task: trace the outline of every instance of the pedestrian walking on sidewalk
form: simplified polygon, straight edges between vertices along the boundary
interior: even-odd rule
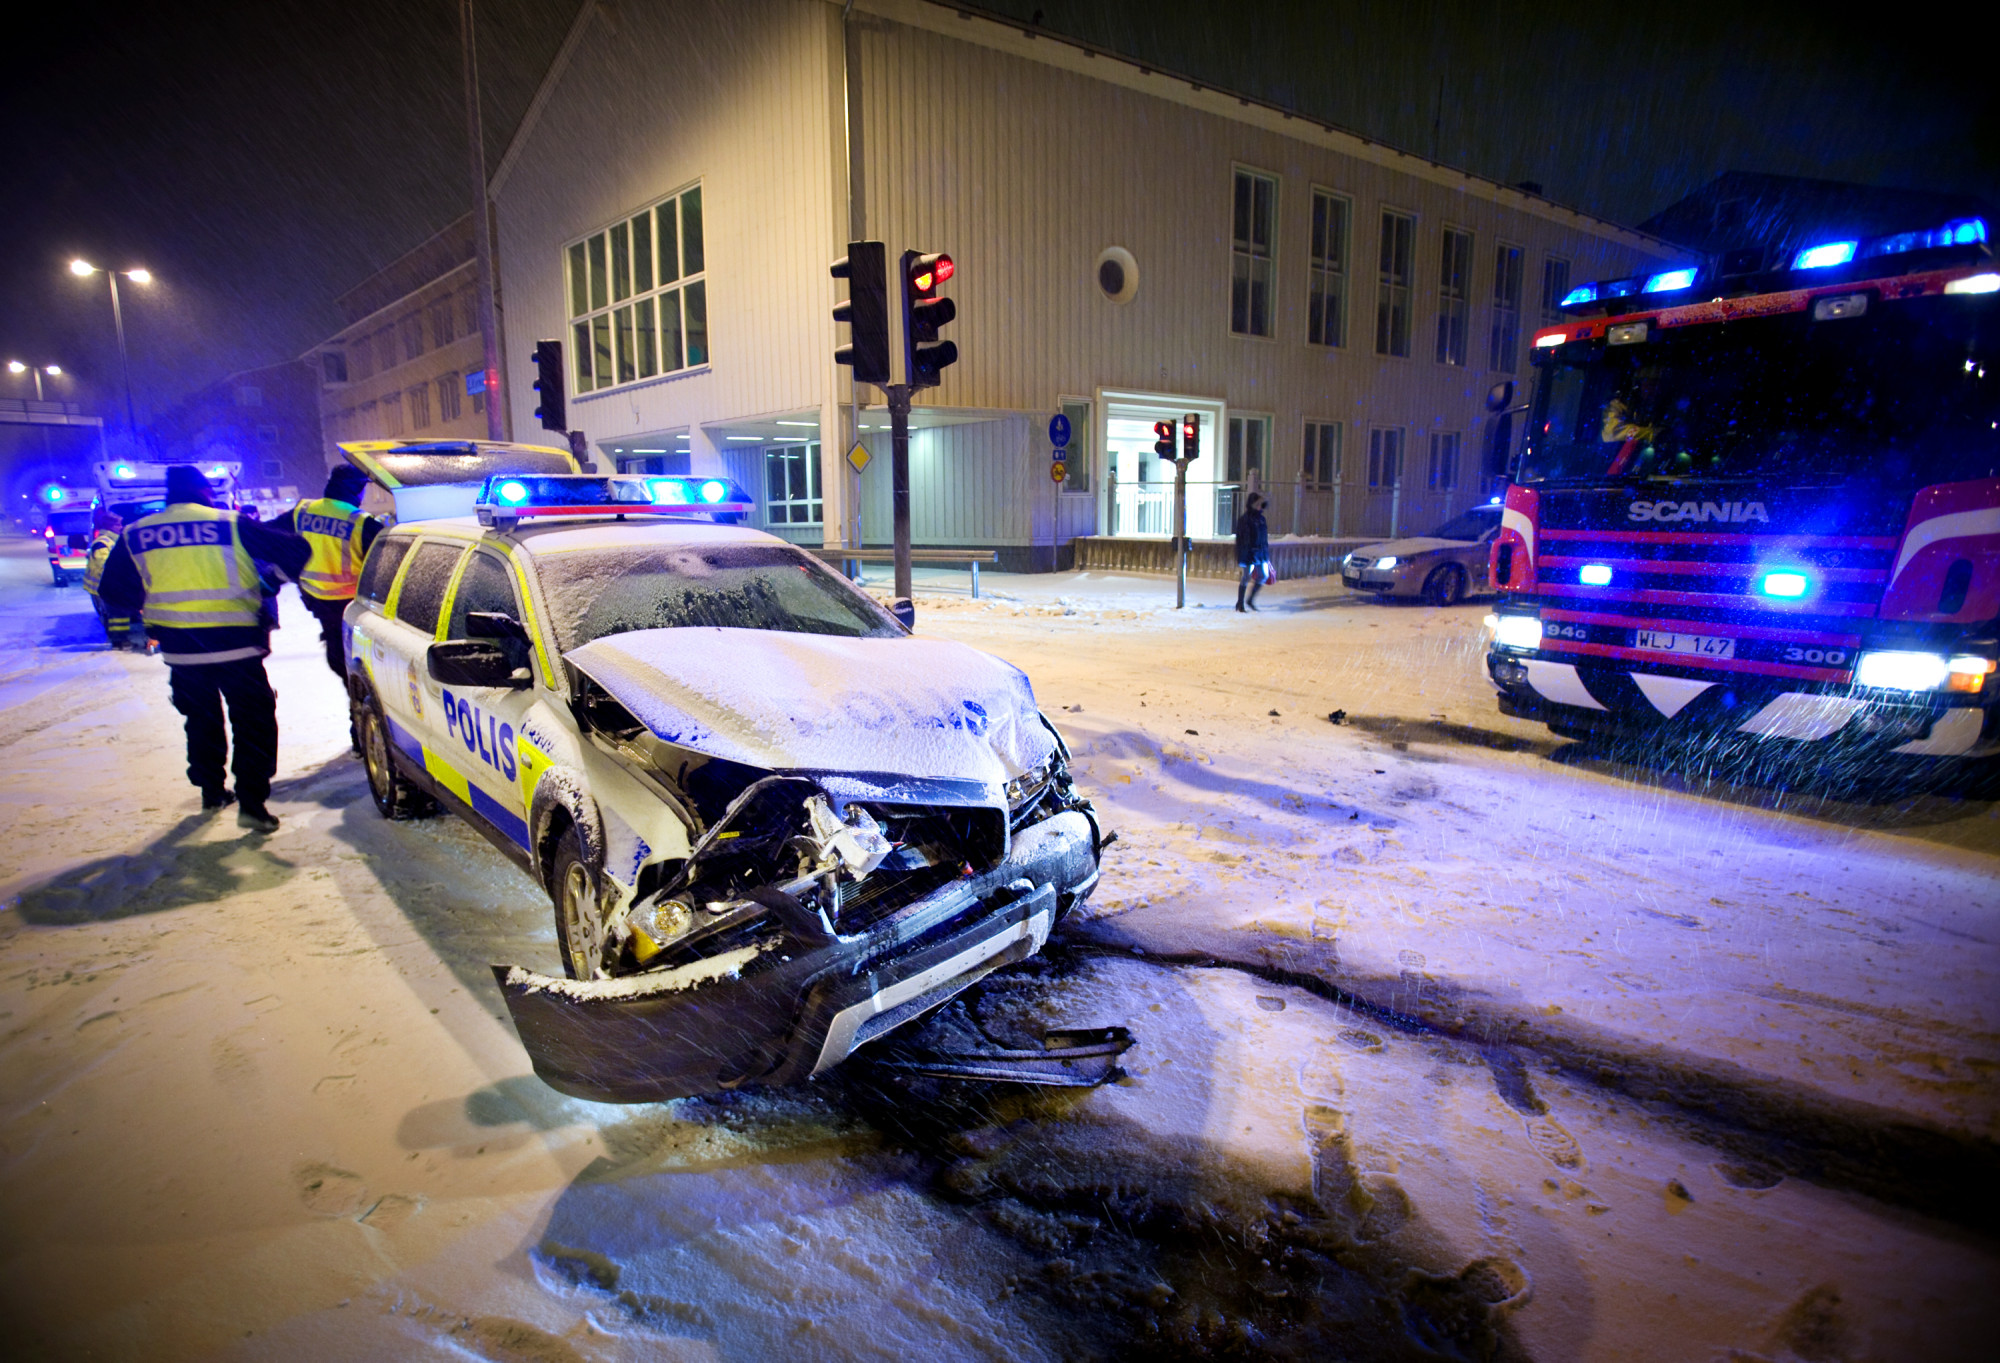
[[[1240,569],[1237,611],[1256,610],[1256,596],[1262,585],[1271,579],[1269,535],[1264,510],[1268,500],[1260,493],[1253,492],[1247,497],[1246,508],[1236,521],[1234,529],[1236,557]]]
[[[279,822],[266,808],[277,759],[275,696],[264,670],[270,631],[264,618],[260,571],[267,566],[289,581],[303,573],[312,551],[305,541],[212,506],[210,485],[192,465],[173,465],[167,472],[166,507],[127,526],[106,561],[99,592],[108,611],[140,618],[169,668],[172,704],[185,718],[189,781],[201,790],[203,810],[218,810],[236,801],[239,827],[274,832]],[[233,733],[235,791],[226,788],[224,763]]]

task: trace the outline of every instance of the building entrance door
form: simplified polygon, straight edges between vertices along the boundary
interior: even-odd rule
[[[1102,448],[1105,452],[1105,533],[1116,536],[1166,538],[1173,534],[1174,464],[1155,453],[1155,422],[1170,421],[1177,429],[1184,413],[1195,412],[1199,418],[1200,455],[1188,469],[1188,533],[1191,538],[1212,538],[1217,534],[1216,517],[1217,438],[1223,428],[1221,405],[1213,400],[1135,393],[1100,392],[1098,410],[1103,412]]]

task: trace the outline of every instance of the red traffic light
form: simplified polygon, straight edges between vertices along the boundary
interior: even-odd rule
[[[1184,457],[1191,460],[1196,457],[1199,447],[1199,417],[1195,414],[1188,414],[1183,417],[1182,426],[1182,449]]]
[[[955,274],[955,267],[950,255],[939,253],[920,256],[911,263],[911,287],[920,292],[928,292]]]
[[[1175,423],[1169,420],[1162,420],[1155,423],[1154,429],[1156,437],[1155,450],[1157,456],[1164,459],[1171,459],[1175,457]]]

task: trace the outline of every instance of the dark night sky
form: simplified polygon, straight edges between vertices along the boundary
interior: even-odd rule
[[[12,19],[1,90],[10,189],[0,237],[0,358],[58,362],[77,372],[76,395],[117,406],[116,356],[103,280],[76,281],[64,267],[78,253],[100,264],[146,264],[161,281],[127,306],[140,416],[229,371],[293,356],[336,326],[333,297],[464,211],[467,194],[455,0],[267,0],[206,8],[74,3]],[[1636,221],[1728,168],[2000,195],[2000,110],[1988,64],[1993,33],[1946,17],[1922,33],[1886,34],[1887,24],[1847,24],[1836,7],[1599,3],[1453,5],[1419,0],[1330,0],[1312,5],[1134,0],[988,0],[987,7],[1242,93],[1255,95],[1502,181],[1541,180],[1550,197],[1617,220]],[[573,0],[478,0],[490,168],[578,9]]]

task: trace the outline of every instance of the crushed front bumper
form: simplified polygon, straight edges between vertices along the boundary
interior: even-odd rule
[[[608,980],[572,982],[509,966],[493,967],[518,1032],[539,1077],[560,1092],[600,1102],[648,1102],[697,1095],[750,1083],[784,1085],[824,1073],[867,1044],[943,1003],[993,970],[1039,952],[1057,920],[1096,886],[1099,849],[1091,819],[1072,809],[1016,832],[1008,857],[986,872],[953,880],[850,935],[810,938],[774,922],[749,946],[715,958]]]

